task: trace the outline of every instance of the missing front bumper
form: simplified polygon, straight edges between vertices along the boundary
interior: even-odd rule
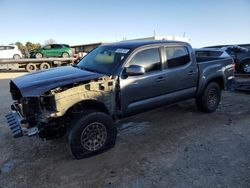
[[[24,136],[31,136],[39,134],[37,133],[39,132],[37,127],[25,128],[21,126],[22,124],[22,118],[19,114],[18,112],[14,111],[11,112],[6,115],[6,118],[11,131],[14,138],[16,138]]]

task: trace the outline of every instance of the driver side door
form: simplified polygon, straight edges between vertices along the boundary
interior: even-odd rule
[[[144,110],[152,108],[160,102],[157,103],[156,99],[161,96],[164,92],[163,88],[165,79],[164,75],[162,72],[162,63],[160,49],[159,47],[150,48],[141,50],[134,54],[128,61],[126,67],[130,65],[138,65],[144,67],[145,71],[143,75],[130,76],[126,76],[126,72],[120,77],[121,99],[121,105],[122,111],[124,116],[131,115],[134,113],[137,113]],[[125,68],[124,71],[127,69]]]

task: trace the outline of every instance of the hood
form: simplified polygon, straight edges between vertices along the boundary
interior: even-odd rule
[[[20,91],[22,95],[22,97],[34,97],[39,96],[45,92],[46,92],[57,87],[66,85],[74,83],[88,81],[94,79],[96,79],[103,76],[102,74],[92,72],[84,70],[82,70],[76,67],[69,66],[66,66],[62,67],[52,68],[50,69],[27,74],[25,75],[11,80],[18,88]]]

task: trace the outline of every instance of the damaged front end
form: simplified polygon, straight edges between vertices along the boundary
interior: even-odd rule
[[[12,80],[10,83],[10,90],[14,102],[11,108],[12,112],[6,115],[7,120],[13,135],[16,138],[23,136],[39,135],[39,137],[48,139],[60,137],[66,133],[66,128],[70,122],[70,117],[66,117],[66,114],[70,116],[69,111],[75,108],[79,108],[78,104],[84,101],[94,100],[104,104],[108,112],[112,114],[115,106],[112,101],[114,101],[114,83],[113,79],[107,76],[103,76],[92,80],[78,83],[69,84],[51,89],[38,96],[27,97],[27,96],[23,97],[21,92]]]
[[[37,120],[37,116],[39,113],[39,99],[35,97],[29,97],[31,98],[24,97],[26,98],[20,98],[19,100],[15,100],[11,107],[12,112],[11,112],[6,115],[7,121],[11,129],[13,136],[13,137],[17,138],[24,135],[32,136],[38,132],[38,128],[34,126],[29,126],[32,125],[36,125],[38,121]]]

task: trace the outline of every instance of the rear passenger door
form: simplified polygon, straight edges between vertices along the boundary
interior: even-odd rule
[[[164,71],[166,78],[166,82],[165,89],[167,93],[175,93],[175,100],[179,100],[187,98],[194,97],[195,96],[198,79],[198,70],[197,63],[193,61],[192,61],[190,53],[187,46],[174,46],[169,45],[171,46],[166,46],[164,49],[166,59],[163,68],[164,66]]]

